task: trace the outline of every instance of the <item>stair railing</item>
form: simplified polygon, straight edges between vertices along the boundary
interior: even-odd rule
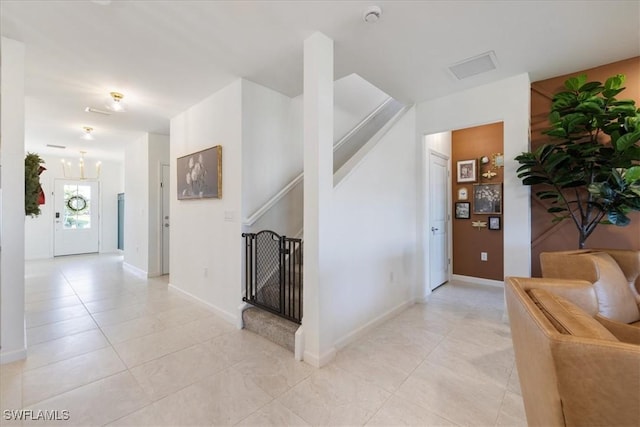
[[[257,233],[242,233],[245,240],[245,293],[243,297],[243,301],[299,324],[302,318],[303,281],[302,270],[302,257],[303,253],[302,240],[279,235],[271,230],[264,230]]]

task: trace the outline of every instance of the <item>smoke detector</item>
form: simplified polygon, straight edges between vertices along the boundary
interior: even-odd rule
[[[369,6],[363,13],[363,18],[364,22],[369,23],[374,23],[378,21],[380,19],[382,12],[381,8],[377,6]]]

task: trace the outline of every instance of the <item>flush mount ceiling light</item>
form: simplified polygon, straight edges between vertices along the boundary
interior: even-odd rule
[[[369,6],[363,13],[363,21],[367,23],[374,23],[378,21],[380,19],[382,12],[381,8],[377,6]]]
[[[110,92],[110,98],[105,106],[110,110],[116,112],[121,112],[125,111],[125,107],[122,101],[124,97],[123,93],[115,92]]]
[[[464,60],[450,66],[449,70],[457,79],[461,80],[475,75],[494,70],[497,68],[497,61],[494,51],[490,51]]]
[[[83,133],[81,136],[82,139],[89,140],[93,140],[94,138],[92,134],[93,130],[93,128],[88,126],[84,126],[83,128],[82,126],[83,132]]]

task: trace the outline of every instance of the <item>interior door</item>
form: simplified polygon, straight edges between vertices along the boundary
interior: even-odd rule
[[[162,180],[161,184],[162,192],[162,208],[161,212],[162,218],[161,217],[162,231],[162,274],[169,274],[170,248],[170,204],[169,165],[163,164],[162,166]]]
[[[99,183],[94,181],[55,180],[54,203],[55,207],[54,214],[55,229],[54,238],[54,256],[99,252],[99,235],[100,231],[99,220]]]
[[[429,216],[430,220],[429,241],[429,267],[430,287],[432,290],[448,281],[449,277],[448,234],[448,179],[449,175],[448,164],[448,158],[442,156],[434,152],[430,152],[429,157],[430,172],[429,189]]]

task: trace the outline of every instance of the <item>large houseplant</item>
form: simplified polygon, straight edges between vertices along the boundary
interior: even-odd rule
[[[636,109],[635,100],[615,98],[624,90],[624,75],[611,76],[604,84],[594,81],[589,83],[585,74],[565,80],[565,90],[553,96],[550,118],[551,127],[543,133],[556,140],[542,145],[531,152],[523,153],[515,158],[521,165],[518,170],[518,176],[525,185],[535,185],[535,194],[539,199],[551,201],[547,211],[554,216],[553,221],[572,220],[579,233],[579,247],[584,248],[585,242],[599,224],[604,223],[625,226],[630,223],[629,212],[640,210],[640,109]]]

